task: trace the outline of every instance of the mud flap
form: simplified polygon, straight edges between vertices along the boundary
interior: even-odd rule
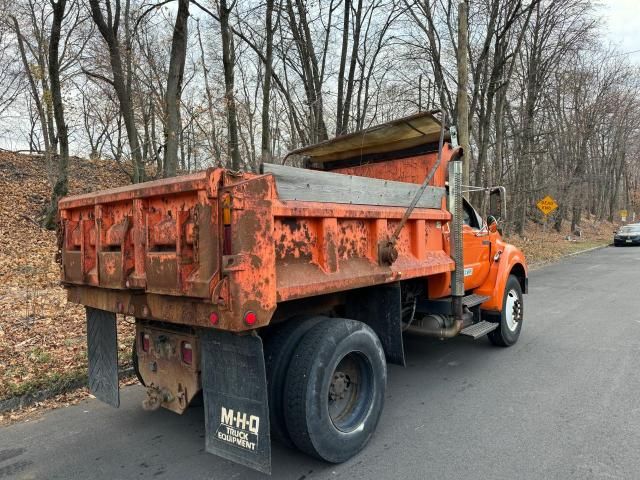
[[[349,296],[346,311],[346,316],[364,323],[371,327],[379,338],[384,349],[387,362],[398,365],[405,366],[402,331],[401,291],[399,282],[374,286],[352,292]]]
[[[118,409],[120,403],[118,377],[118,361],[116,317],[115,313],[97,309],[86,307],[88,351],[88,380],[90,392],[98,399]]]
[[[271,452],[270,431],[265,366],[262,342],[259,336],[247,335],[242,336],[214,330],[201,330],[200,337],[202,381],[205,415],[206,443],[206,451],[267,474],[271,474]]]

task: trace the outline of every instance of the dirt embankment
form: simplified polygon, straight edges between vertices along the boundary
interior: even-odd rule
[[[44,389],[63,389],[66,385],[76,383],[85,375],[86,359],[85,321],[83,308],[66,302],[65,292],[59,285],[59,265],[55,262],[56,244],[56,233],[39,228],[38,220],[48,201],[50,189],[47,178],[47,169],[43,157],[0,153],[0,384],[0,400]],[[73,158],[70,167],[70,193],[82,193],[127,184],[130,179],[113,162],[88,160]],[[127,356],[132,330],[125,325],[119,340],[123,361]]]

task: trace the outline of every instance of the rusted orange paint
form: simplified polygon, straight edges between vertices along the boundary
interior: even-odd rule
[[[406,279],[425,278],[430,298],[449,295],[450,274],[455,266],[449,255],[448,224],[451,217],[443,202],[441,209],[414,209],[397,242],[398,258],[391,266],[378,263],[378,246],[391,235],[405,212],[405,207],[386,207],[280,200],[272,175],[233,174],[222,169],[211,169],[197,174],[62,199],[59,204],[64,225],[62,278],[73,301],[112,311],[133,309],[138,317],[206,327],[212,310],[220,316],[215,328],[237,331],[253,329],[269,324],[277,303]],[[525,262],[520,251],[504,243],[496,232],[485,238],[465,230],[465,264],[475,264],[472,274],[465,278],[465,287],[492,296],[482,307],[500,310],[507,266]],[[420,156],[340,169],[343,173],[420,183],[436,160],[435,152]],[[432,184],[443,187],[451,148],[447,145],[443,152],[443,161]],[[248,327],[242,320],[249,309],[258,315],[256,324]],[[501,248],[504,253],[500,262],[493,262],[492,255]]]
[[[331,169],[333,172],[381,179],[405,182],[409,183],[422,184],[426,175],[436,163],[437,157],[437,152],[433,152],[426,154],[374,163],[369,163],[362,165]],[[443,186],[446,179],[447,163],[445,160],[440,166],[434,175],[432,184]],[[446,143],[443,148],[443,158],[450,158],[452,148]]]
[[[509,276],[515,266],[518,265],[524,268],[525,274],[528,277],[528,267],[523,252],[516,247],[503,241],[499,233],[495,232],[491,233],[492,241],[492,255],[501,252],[498,262],[492,260],[489,271],[483,283],[479,287],[476,292],[483,295],[490,296],[489,300],[482,304],[482,308],[486,310],[498,312],[502,310],[505,287]]]

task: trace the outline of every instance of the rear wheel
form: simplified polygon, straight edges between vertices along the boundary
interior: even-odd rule
[[[488,334],[489,339],[494,345],[507,347],[516,343],[519,337],[522,328],[523,316],[523,295],[520,283],[515,275],[510,275],[506,283],[504,296],[502,312],[496,319],[500,324],[498,328]]]
[[[271,438],[291,447],[294,446],[288,434],[284,418],[283,394],[285,385],[285,380],[291,359],[296,348],[305,334],[322,320],[327,320],[326,316],[306,317],[300,316],[289,319],[285,324],[275,326],[269,336],[265,341],[264,350],[270,418],[271,432]]]
[[[308,454],[329,462],[338,463],[346,461],[363,449],[375,431],[383,408],[386,383],[386,366],[383,348],[375,333],[366,325],[355,320],[339,319],[327,319],[316,326],[306,334],[296,350],[291,361],[285,385],[285,419],[291,440],[301,450]]]

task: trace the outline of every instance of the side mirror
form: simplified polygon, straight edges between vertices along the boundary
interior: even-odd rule
[[[506,219],[506,191],[505,187],[499,186],[490,189],[489,200],[489,206],[488,219],[492,216],[494,220],[497,224],[497,220],[504,222]],[[491,224],[488,222],[489,226]]]

